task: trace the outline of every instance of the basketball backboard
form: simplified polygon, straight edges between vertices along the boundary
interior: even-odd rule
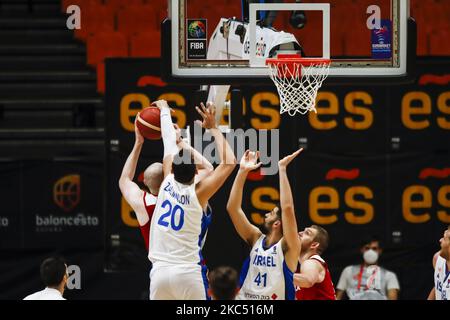
[[[409,0],[305,0],[299,3],[292,1],[272,1],[263,3],[259,1],[242,7],[242,2],[247,3],[249,1],[227,0],[204,1],[194,0],[169,0],[169,10],[168,19],[163,22],[162,38],[164,66],[164,77],[172,82],[181,82],[209,84],[260,83],[268,80],[268,69],[265,64],[265,59],[276,54],[277,50],[301,51],[304,57],[316,57],[331,58],[330,79],[347,80],[357,78],[366,82],[404,79],[411,74],[411,60],[415,54],[416,33],[415,24],[409,17]],[[305,18],[292,21],[293,11],[304,13]],[[303,28],[295,28],[295,24],[304,24]]]

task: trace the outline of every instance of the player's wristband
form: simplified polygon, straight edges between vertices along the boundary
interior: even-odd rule
[[[162,108],[160,113],[160,117],[166,116],[170,116],[170,109],[168,108]]]

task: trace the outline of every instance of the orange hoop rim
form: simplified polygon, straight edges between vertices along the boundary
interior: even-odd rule
[[[304,66],[321,65],[330,65],[332,61],[330,60],[332,59],[318,58],[303,58],[299,55],[295,54],[281,54],[274,58],[267,58],[266,61],[266,65],[272,65],[281,64],[292,65],[296,63],[300,64]]]

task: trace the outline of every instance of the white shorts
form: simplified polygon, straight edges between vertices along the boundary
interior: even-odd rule
[[[150,300],[208,300],[208,283],[206,273],[207,269],[206,266],[194,265],[162,265],[154,264],[150,273]]]

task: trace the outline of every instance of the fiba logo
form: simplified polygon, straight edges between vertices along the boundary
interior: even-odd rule
[[[205,24],[201,21],[197,20],[190,22],[188,26],[188,31],[190,38],[199,39],[204,39],[206,36],[206,28]]]
[[[60,208],[66,212],[69,212],[75,208],[79,204],[80,200],[80,175],[69,175],[60,179],[54,184],[53,191],[53,199],[56,205]]]

